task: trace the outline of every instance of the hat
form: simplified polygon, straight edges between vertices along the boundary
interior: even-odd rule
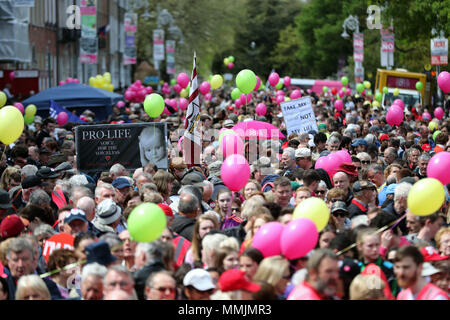
[[[51,154],[51,153],[46,147],[42,147],[44,148],[41,148],[39,154]]]
[[[359,192],[365,189],[373,189],[377,190],[376,185],[369,181],[365,180],[360,180],[362,181],[356,181],[353,185],[353,192]]]
[[[399,182],[400,183],[406,182],[412,185],[416,183],[416,181],[414,177],[411,177],[410,176],[402,178]]]
[[[306,158],[311,157],[311,150],[308,148],[300,148],[295,150],[295,158]]]
[[[121,177],[117,178],[112,182],[113,187],[117,189],[121,189],[127,187],[131,187],[131,184],[129,180],[125,178]]]
[[[368,146],[368,142],[365,139],[359,138],[357,139],[356,139],[352,142],[352,146],[355,147],[362,145],[367,146]]]
[[[345,162],[341,163],[336,172],[343,172],[349,175],[358,176],[358,173],[357,168],[353,163],[349,162]]]
[[[183,280],[183,285],[186,286],[192,286],[196,289],[200,291],[207,291],[213,289],[215,289],[215,285],[213,284],[211,276],[208,271],[207,271],[203,269],[197,268],[189,271],[185,276]]]
[[[347,213],[347,214],[349,213],[345,202],[343,201],[337,201],[332,204],[330,211],[332,214],[339,211],[343,211]]]
[[[87,259],[86,264],[94,263],[98,263],[104,266],[108,266],[109,265],[117,260],[117,258],[111,254],[110,246],[104,241],[99,241],[89,245],[85,247],[85,251]]]
[[[379,110],[378,106],[373,106],[372,109],[374,111],[379,111]]]
[[[68,171],[73,169],[72,165],[68,162],[66,162],[68,161],[60,163],[57,167],[56,167],[54,171],[57,172]]]
[[[239,290],[243,290],[251,292],[256,292],[260,290],[261,286],[248,280],[247,279],[244,271],[237,269],[229,269],[221,274],[218,282],[220,290],[224,292]]]
[[[22,232],[25,228],[24,224],[18,215],[13,214],[13,215],[6,216],[1,223],[0,228],[1,237],[5,239],[8,238],[16,236]]]
[[[122,210],[121,209],[113,200],[108,198],[104,200],[97,206],[96,217],[99,221],[101,224],[108,225],[113,223],[118,219],[121,217]]]
[[[8,192],[3,189],[0,189],[0,209],[8,209],[12,208],[11,201],[10,197]]]
[[[421,147],[423,151],[427,151],[426,152],[431,150],[432,149],[430,144],[423,144]]]
[[[318,125],[318,130],[322,132],[325,131],[326,131],[327,126],[325,126],[327,125],[322,123]]]
[[[389,140],[390,139],[388,134],[382,134],[381,136],[380,134],[379,140],[381,141],[385,140]]]
[[[440,270],[434,267],[431,263],[427,262],[425,262],[423,263],[422,276],[424,277],[429,276],[442,272],[442,270]]]
[[[56,173],[54,169],[49,167],[43,166],[38,171],[36,175],[40,178],[43,179],[52,179],[57,178],[61,175],[57,172]]]
[[[36,115],[34,119],[34,122],[37,123],[42,124],[43,122],[41,117],[37,115]]]
[[[221,169],[222,161],[215,161],[208,165],[208,170],[210,175],[215,176],[220,176],[221,172]]]
[[[449,256],[440,255],[438,251],[433,247],[432,246],[429,246],[422,248],[420,251],[424,257],[424,261],[426,262],[433,261],[439,261],[449,259]]]
[[[388,184],[386,191],[386,195],[393,194],[395,193],[395,190],[397,186],[397,184],[393,183],[389,185]]]
[[[223,124],[223,127],[233,127],[234,125],[234,121],[229,119],[227,120],[225,120]]]
[[[58,165],[66,161],[67,161],[67,156],[61,153],[57,153],[59,154],[55,154],[51,155],[48,161],[48,165],[49,167],[53,167],[56,165]]]
[[[22,185],[22,189],[26,189],[37,186],[45,186],[49,184],[45,182],[42,182],[41,178],[35,175],[30,175],[25,178],[21,185]]]
[[[231,120],[235,123],[239,122],[238,121],[238,116],[236,114],[232,113],[233,114],[228,115],[228,118]]]
[[[174,216],[173,213],[172,209],[167,205],[162,203],[158,203],[160,204],[157,204],[163,211],[167,217],[172,217]]]
[[[72,222],[76,220],[79,220],[88,223],[85,213],[83,210],[76,208],[72,208],[69,213],[65,216],[64,221],[65,224],[69,224]]]
[[[376,133],[380,131],[380,128],[377,126],[373,126],[369,128],[369,132],[374,133]]]
[[[185,174],[181,181],[182,185],[193,185],[198,183],[202,183],[205,179],[205,178],[201,173],[195,171]]]

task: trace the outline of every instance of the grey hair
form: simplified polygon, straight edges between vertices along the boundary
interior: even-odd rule
[[[308,271],[313,270],[318,271],[319,267],[321,263],[324,258],[330,258],[334,260],[338,260],[337,256],[332,250],[328,249],[318,249],[313,252],[311,256],[308,260],[306,267]]]
[[[78,186],[84,186],[88,184],[89,182],[86,177],[86,176],[79,174],[80,175],[76,175],[72,176],[69,180],[69,184],[73,187]]]
[[[146,262],[148,262],[152,259],[163,259],[163,248],[159,242],[158,241],[155,241],[151,242],[142,242],[138,243],[136,247],[135,254],[136,257],[143,253],[144,253],[146,258]]]
[[[156,277],[163,274],[169,276],[173,279],[173,277],[171,273],[169,271],[165,270],[161,270],[161,271],[154,272],[150,274],[146,281],[146,287],[151,288],[153,287],[153,282]],[[175,282],[175,279],[174,280]]]
[[[34,260],[34,250],[31,244],[27,239],[23,238],[17,238],[13,240],[12,241],[9,245],[6,252],[6,255],[9,259],[11,251],[17,253],[24,252],[22,251],[29,250],[30,252],[32,260]]]
[[[361,162],[364,159],[369,159],[369,160],[371,159],[370,155],[366,152],[361,152],[356,155],[356,156]]]
[[[109,272],[113,271],[118,273],[126,275],[132,282],[134,285],[134,278],[132,274],[125,266],[117,264],[116,264],[109,267],[108,270],[103,279],[103,283],[106,284],[106,276]]]
[[[21,173],[22,177],[26,177],[34,175],[36,175],[38,168],[34,165],[26,165],[21,169]]]
[[[39,225],[38,225],[33,232],[33,235],[37,237],[43,235],[47,237],[50,237],[56,234],[57,233],[50,225],[43,223]]]
[[[55,185],[57,185],[61,186],[62,191],[67,194],[70,194],[72,190],[72,186],[70,184],[68,180],[62,180],[60,179],[56,181]]]
[[[93,198],[93,196],[92,192],[88,187],[84,186],[74,186],[71,190],[71,194],[70,198],[73,202],[73,196],[75,192],[80,192],[83,194],[79,199],[83,198],[81,197],[86,197]],[[96,197],[97,195],[97,188],[96,190]],[[104,184],[100,186],[103,187],[104,185]]]
[[[146,190],[157,192],[158,192],[157,186],[153,183],[145,183],[143,184],[142,185],[140,191],[141,194],[143,194],[147,191]]]
[[[412,187],[411,183],[403,182],[396,186],[394,194],[394,201],[396,201],[401,198],[407,198],[410,190]]]
[[[106,267],[97,263],[90,263],[85,266],[82,271],[82,275],[81,276],[83,280],[87,278],[89,276],[97,276],[103,278],[104,278],[108,270]]]
[[[327,185],[326,184],[322,179],[319,183],[318,187],[322,187],[326,189],[328,189]]]
[[[421,154],[418,158],[418,161],[424,161],[422,160],[428,161],[432,158],[431,157],[429,154],[425,153]]]
[[[349,136],[352,140],[356,138],[357,136],[357,135],[356,131],[352,128],[348,128],[344,130],[344,135],[349,135]]]
[[[290,159],[295,159],[295,149],[291,147],[286,147],[288,148],[284,149],[284,152],[289,154]]]
[[[369,171],[371,170],[375,172],[382,173],[384,172],[382,165],[378,164],[371,164],[369,167]]]
[[[186,213],[187,214],[195,212],[196,208],[197,210],[199,206],[199,201],[197,197],[192,193],[188,192],[184,192],[182,193],[189,196],[185,197],[187,196],[181,197],[180,195],[180,198],[178,206],[178,212]]]
[[[101,186],[96,187],[95,192],[95,196],[97,199],[100,195],[100,190],[103,188],[111,190],[115,192],[115,188],[111,185],[113,184],[104,183],[100,185]]]
[[[114,247],[115,247],[122,244],[122,241],[117,234],[111,232],[107,232],[99,237],[99,240],[107,243],[111,251]]]
[[[340,143],[340,139],[336,136],[330,136],[330,137],[327,142],[329,144],[334,143],[332,144],[336,143]]]
[[[31,205],[41,205],[44,203],[50,204],[51,200],[50,196],[43,190],[42,189],[38,189],[34,191],[33,191],[31,195],[30,194],[29,203]]]
[[[116,175],[120,173],[121,171],[125,171],[126,169],[123,165],[116,163],[118,164],[115,164],[111,167],[109,172],[111,173],[109,174],[113,174]]]

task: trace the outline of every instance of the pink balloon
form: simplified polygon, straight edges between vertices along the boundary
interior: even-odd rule
[[[281,249],[283,256],[290,260],[293,259],[297,259],[303,257],[315,247],[317,243],[318,239],[318,233],[317,228],[312,220],[305,218],[297,218],[288,223],[284,228],[282,233],[280,242],[281,244]]]
[[[396,104],[394,105],[399,105],[402,109],[403,111],[404,107],[404,102],[400,99],[396,99],[393,101],[393,105]]]
[[[259,88],[261,84],[261,81],[259,77],[257,76],[256,75],[257,80],[256,87],[255,85],[254,91],[257,91]]]
[[[268,222],[261,226],[254,236],[252,240],[251,247],[258,249],[262,253],[265,258],[272,256],[281,255],[281,237],[284,229],[284,225],[278,222]]]
[[[174,91],[178,93],[180,93],[182,89],[180,85],[179,84],[175,84],[173,87]]]
[[[70,77],[69,76],[66,80],[66,83],[73,83],[73,81],[74,79]]]
[[[224,161],[221,167],[221,178],[226,186],[232,191],[236,192],[240,190],[244,187],[248,180],[250,176],[250,167],[247,161],[244,156],[238,154],[234,154],[227,157]]]
[[[202,83],[199,88],[200,93],[204,95],[208,93],[210,91],[211,87],[209,83],[210,82],[205,81],[203,82]]]
[[[146,87],[147,94],[151,94],[153,92],[153,88],[150,86],[148,87]]]
[[[307,93],[310,94],[312,93],[312,90],[311,89],[307,89]]]
[[[178,143],[177,143],[179,151],[182,151],[182,143],[184,139],[184,136],[182,136],[178,141]]]
[[[292,100],[296,99],[301,98],[301,94],[300,90],[297,89],[295,90],[291,93],[290,97]]]
[[[339,97],[343,98],[345,95],[346,93],[343,88],[340,92],[339,90]]]
[[[188,100],[184,98],[180,98],[179,103],[180,109],[182,110],[186,110],[188,106]]]
[[[346,95],[349,96],[351,95],[351,89],[347,88],[346,91]]]
[[[15,73],[14,72],[10,72],[9,76],[11,80],[14,80],[15,78]]]
[[[439,120],[441,120],[443,118],[444,114],[444,110],[440,107],[439,107],[435,109],[434,112],[434,116]]]
[[[242,140],[239,136],[233,134],[229,134],[224,136],[221,142],[221,149],[223,156],[225,159],[229,156],[233,155],[234,154],[243,155],[244,153],[244,144]]]
[[[267,110],[267,108],[265,104],[263,103],[259,103],[256,108],[255,110],[257,115],[260,116],[264,116],[266,114]]]
[[[272,87],[275,87],[278,83],[280,78],[278,74],[276,72],[272,72],[274,73],[271,73],[268,79],[269,82]]]
[[[77,84],[81,83],[80,82],[79,79],[73,79],[73,82]]]
[[[234,101],[236,108],[240,108],[242,105],[240,97],[239,99],[237,99]]]
[[[280,103],[284,102],[285,99],[284,96],[280,95],[278,96],[277,96],[276,100],[277,104],[282,104]]]
[[[189,76],[185,73],[180,73],[177,77],[177,82],[184,90],[187,87],[190,81]]]
[[[140,87],[142,86],[142,84],[141,80],[137,80],[136,82],[135,80],[135,84]]]
[[[120,102],[117,102],[117,107],[120,108],[124,107],[125,105],[126,104],[122,101],[118,101]]]
[[[234,67],[234,63],[232,62],[230,62],[227,67],[229,68],[227,69],[232,69]]]
[[[59,86],[61,86],[67,83],[64,81],[60,81],[59,84]]]
[[[57,116],[57,121],[60,127],[61,126],[62,126],[66,124],[68,120],[69,117],[67,113],[65,112],[60,112]]]
[[[251,102],[252,98],[252,97],[251,93],[250,93],[246,94],[246,96],[247,104]]]
[[[16,107],[23,115],[25,111],[25,110],[23,105],[20,103],[14,103],[14,107]]]
[[[450,73],[446,71],[443,71],[438,75],[437,82],[440,89],[446,94],[450,92]]]
[[[246,95],[242,93],[240,97],[241,106],[242,105],[246,105],[247,101],[246,100]]]
[[[289,87],[291,84],[291,78],[289,76],[285,76],[284,79],[284,86]]]
[[[136,95],[134,91],[128,90],[127,90],[124,95],[125,99],[129,101],[133,101],[133,100]]]
[[[450,152],[444,151],[437,153],[432,157],[428,163],[427,168],[427,178],[434,178],[440,181],[444,185],[450,184],[450,176],[448,173],[450,166]]]
[[[333,161],[329,156],[325,156],[323,157],[319,157],[315,164],[315,169],[324,169],[331,177],[331,174],[334,168],[333,165]]]
[[[347,151],[343,150],[339,150],[341,151],[335,152],[335,155],[341,158],[342,162],[352,162],[352,159],[350,155]]]
[[[212,97],[212,95],[209,91],[204,97],[206,101],[211,101]]]
[[[175,99],[170,99],[169,103],[170,101],[170,104],[168,104],[174,108],[178,107],[177,106],[177,100]]]
[[[403,111],[398,107],[390,107],[386,115],[386,120],[388,124],[392,126],[395,125],[399,125],[402,123],[403,119]]]
[[[425,112],[422,114],[423,121],[424,120],[430,121],[432,118],[430,114],[431,113]]]
[[[282,90],[278,90],[276,93],[277,97],[279,95],[285,96],[285,92]]]
[[[344,105],[343,101],[341,100],[336,100],[334,103],[334,105],[335,109],[339,112],[343,109]]]

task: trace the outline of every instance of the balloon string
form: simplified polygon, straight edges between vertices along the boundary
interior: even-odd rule
[[[1,159],[3,159],[3,155],[4,157],[6,153],[6,149],[8,148],[8,145],[5,145],[5,147],[3,151]]]
[[[380,233],[391,227],[391,229],[395,228],[395,225],[396,227],[398,223],[406,217],[406,213],[398,219],[382,227],[372,234],[373,235],[379,234]],[[349,246],[338,252],[337,253],[338,256],[349,250],[353,248],[357,245],[357,243],[353,243],[353,244]]]

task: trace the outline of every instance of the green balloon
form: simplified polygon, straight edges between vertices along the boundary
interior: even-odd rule
[[[236,84],[240,91],[243,93],[247,94],[252,92],[256,86],[257,80],[256,76],[254,72],[248,69],[244,69],[239,72],[236,78]]]
[[[416,87],[417,91],[421,91],[423,88],[423,86],[422,81],[421,83],[420,81],[416,83]]]
[[[356,87],[357,91],[360,93],[362,93],[363,92],[365,88],[363,83],[358,83]]]
[[[341,79],[342,86],[343,84],[344,86],[348,84],[349,81],[347,77],[345,76],[344,75]]]
[[[240,88],[236,88],[232,90],[231,95],[232,99],[235,100],[239,98],[240,98],[240,97],[242,93],[239,89]]]
[[[388,88],[386,87],[383,88],[383,93],[386,94],[388,93]]]
[[[176,84],[177,82],[177,80],[176,79],[172,79],[171,78],[170,83],[172,86]]]
[[[236,132],[234,130],[230,129],[228,129],[224,130],[221,134],[220,132],[219,139],[219,144],[221,144],[222,140],[223,139],[225,135],[232,134],[236,135]]]
[[[382,94],[379,92],[377,92],[375,96],[375,100],[379,102],[383,101],[382,100]]]
[[[157,205],[153,203],[143,203],[136,207],[130,214],[127,221],[128,226],[128,230],[130,234],[134,241],[141,242],[151,242],[159,238],[166,227],[166,217],[162,209]]]
[[[233,62],[233,64],[235,60],[234,56],[229,56],[228,58],[229,62]]]
[[[144,103],[144,108],[146,112],[150,117],[155,118],[156,118],[161,115],[161,114],[164,110],[165,105],[163,97],[160,95],[155,93],[151,93],[153,94],[148,95],[145,100]]]
[[[433,135],[433,139],[435,142],[436,136],[440,133],[442,133],[440,132],[442,131],[438,130],[434,132]]]
[[[34,121],[34,116],[31,116],[25,115],[24,120],[26,122],[24,123],[28,125],[33,123]]]
[[[283,87],[283,80],[280,79],[278,83],[275,87],[277,90],[281,90]],[[256,84],[255,85],[256,87]]]
[[[323,91],[324,93],[328,92],[328,87],[327,86],[323,86]]]

